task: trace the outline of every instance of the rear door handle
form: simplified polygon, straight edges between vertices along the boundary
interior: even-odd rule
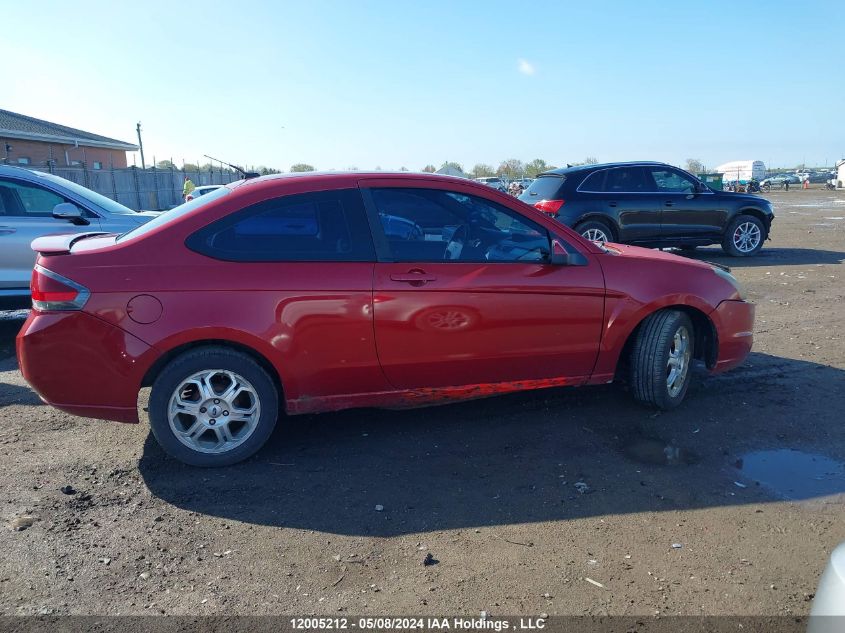
[[[0,226],[0,235],[5,235],[12,234],[16,232],[16,229],[12,227],[6,226]]]
[[[672,207],[674,206],[674,202],[672,201],[667,201],[664,203],[666,207]]]
[[[607,204],[611,207],[617,207],[617,203],[618,204],[616,201],[612,201]]]

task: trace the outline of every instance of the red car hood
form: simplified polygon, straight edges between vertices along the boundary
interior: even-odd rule
[[[659,250],[628,245],[612,243],[606,243],[606,247],[610,254],[626,258],[645,259],[657,261],[662,261],[673,262],[677,264],[709,269],[713,266],[713,264],[677,255],[667,252]]]

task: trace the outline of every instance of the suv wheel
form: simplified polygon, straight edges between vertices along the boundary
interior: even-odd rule
[[[186,352],[173,360],[163,369],[153,384],[149,406],[149,415],[152,432],[161,446],[169,455],[189,465],[211,467],[231,465],[248,458],[260,449],[271,435],[278,417],[279,395],[276,386],[265,370],[246,354],[222,347],[207,347]]]
[[[598,220],[589,220],[577,224],[574,228],[581,235],[588,240],[602,243],[615,241],[615,237],[611,228],[603,222]]]
[[[761,249],[766,237],[766,232],[762,221],[752,215],[738,215],[729,225],[722,242],[722,248],[728,254],[735,257],[750,256],[757,254]]]
[[[642,403],[667,410],[677,407],[683,400],[688,389],[691,378],[691,365],[694,349],[694,329],[688,316],[680,311],[665,309],[657,312],[646,318],[638,331],[630,356],[630,383],[635,399]]]

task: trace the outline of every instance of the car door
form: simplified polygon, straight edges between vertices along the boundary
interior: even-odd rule
[[[30,248],[31,241],[40,236],[53,233],[85,232],[100,230],[98,217],[87,209],[79,209],[90,224],[84,225],[76,225],[66,220],[52,218],[52,210],[57,204],[70,201],[50,190],[27,182],[11,178],[0,178],[0,288],[8,289],[28,288],[36,254]]]
[[[593,173],[579,186],[578,190],[591,204],[584,209],[588,212],[592,210],[608,215],[615,223],[619,232],[617,238],[623,242],[644,242],[653,241],[659,238],[661,222],[661,208],[652,191],[645,168],[636,166],[627,166],[600,170]]]
[[[388,381],[398,389],[432,388],[559,378],[579,384],[590,375],[597,355],[602,326],[604,299],[603,276],[592,255],[586,254],[583,265],[562,266],[549,264],[550,235],[544,227],[500,202],[487,198],[473,188],[443,188],[442,182],[422,187],[419,180],[405,182],[394,180],[360,182],[380,253],[374,276],[374,311],[377,354]]]
[[[649,168],[655,189],[662,205],[661,234],[662,239],[671,241],[680,238],[703,238],[720,236],[723,231],[727,220],[728,208],[720,202],[721,198],[705,188],[690,175],[666,166],[655,166]]]

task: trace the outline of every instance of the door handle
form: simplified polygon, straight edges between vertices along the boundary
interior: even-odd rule
[[[616,201],[612,201],[608,203],[608,206],[613,207],[617,207],[617,203],[618,204]]]
[[[389,275],[392,281],[407,283],[417,286],[421,286],[428,282],[437,280],[436,276],[428,274],[421,270],[413,270],[403,274],[398,273]]]
[[[664,203],[666,207],[672,207],[674,206],[674,202],[672,201],[667,201]]]
[[[16,232],[16,229],[12,227],[6,226],[0,226],[0,235],[5,235],[12,234]]]

